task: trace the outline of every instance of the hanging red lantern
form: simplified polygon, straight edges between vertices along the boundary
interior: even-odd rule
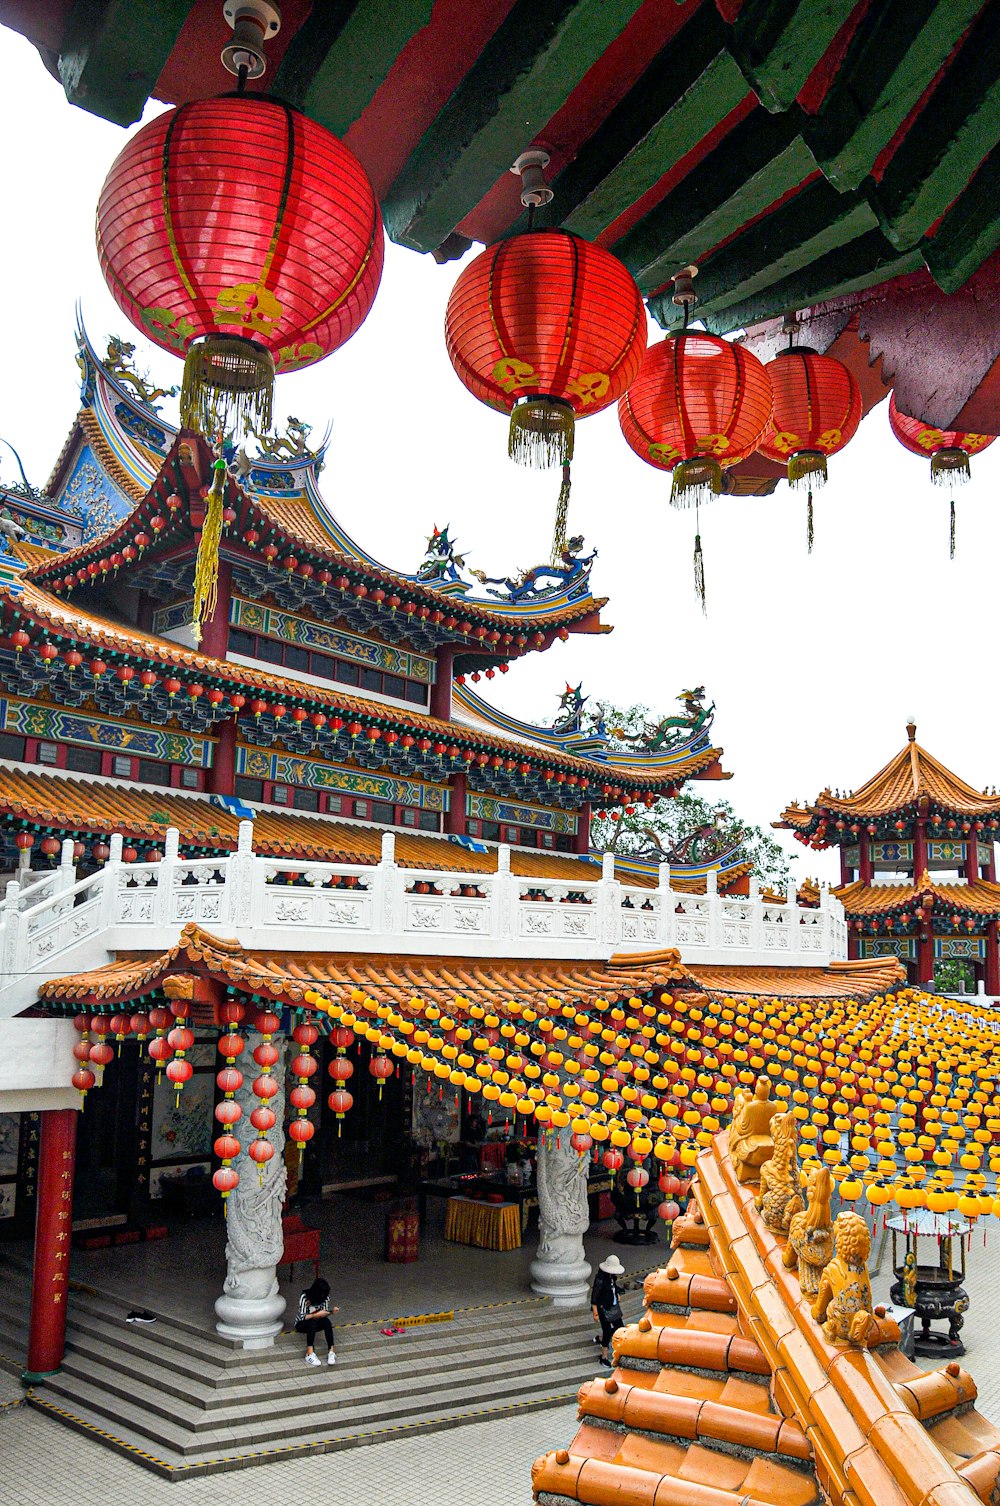
[[[382,1092],[384,1083],[393,1076],[395,1069],[394,1064],[384,1055],[380,1053],[373,1056],[369,1064],[369,1073],[377,1079],[379,1099],[381,1100]]]
[[[108,173],[97,210],[97,244],[102,270],[114,299],[133,324],[162,348],[187,355],[181,401],[182,424],[210,433],[219,427],[220,411],[247,431],[270,428],[273,374],[312,365],[342,345],[361,325],[373,302],[382,271],[384,239],[378,206],[363,167],[329,131],[291,107],[261,94],[197,100],[159,115],[130,139]]]
[[[224,1200],[229,1196],[239,1183],[239,1175],[231,1166],[225,1165],[215,1171],[212,1178],[213,1184]]]
[[[807,542],[810,553],[813,543],[812,490],[827,483],[827,458],[842,449],[856,433],[862,416],[862,395],[854,376],[844,364],[832,356],[822,355],[801,345],[780,352],[766,367],[771,384],[773,401],[771,422],[759,446],[760,453],[780,464],[785,464],[789,486],[808,489]]]
[[[603,1152],[601,1159],[605,1168],[613,1173],[618,1171],[622,1166],[624,1158],[622,1152],[616,1148],[609,1148]]]
[[[628,445],[651,466],[672,473],[671,504],[677,507],[696,506],[722,491],[724,470],[755,452],[771,416],[771,389],[766,367],[744,347],[710,334],[684,330],[647,349],[639,375],[618,403],[620,425]],[[705,611],[705,584],[700,532],[696,518],[694,569],[696,591]]]
[[[600,412],[622,396],[639,371],[646,340],[646,318],[641,296],[631,274],[613,254],[561,228],[522,234],[484,250],[457,278],[446,309],[446,345],[453,367],[466,388],[483,403],[510,414],[509,454],[517,463],[539,467],[563,466],[563,481],[557,516],[554,556],[565,547],[566,511],[576,418]]]
[[[901,444],[912,453],[930,458],[932,485],[952,487],[965,484],[970,480],[970,457],[991,445],[996,436],[960,431],[943,431],[904,414],[897,408],[894,391],[890,396],[889,420],[892,431]],[[953,497],[950,504],[950,559],[955,557],[955,505]]]

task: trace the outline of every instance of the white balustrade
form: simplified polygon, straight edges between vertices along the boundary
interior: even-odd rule
[[[593,879],[531,878],[511,874],[509,847],[499,847],[495,873],[403,868],[396,863],[394,833],[385,832],[378,864],[333,863],[264,856],[252,852],[252,822],[243,822],[234,854],[187,860],[179,856],[177,831],[167,831],[162,858],[153,863],[124,863],[121,836],[111,837],[109,860],[99,872],[78,880],[72,865],[72,843],[65,843],[59,867],[36,875],[22,869],[0,904],[0,1018],[30,1003],[39,979],[103,964],[121,950],[163,950],[175,943],[182,927],[190,923],[258,950],[346,951],[605,960],[613,951],[676,948],[690,964],[819,965],[847,956],[847,930],[842,904],[822,885],[818,908],[801,906],[791,885],[783,902],[761,899],[759,884],[752,879],[748,896],[718,894],[715,873],[710,870],[704,895],[671,889],[669,865],[660,864],[657,887],[621,884],[615,877],[613,857],[608,853]]]

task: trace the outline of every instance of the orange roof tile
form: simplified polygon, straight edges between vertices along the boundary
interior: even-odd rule
[[[906,970],[898,961],[892,958],[833,962],[824,967],[742,967],[738,965],[690,965],[687,972],[709,993],[716,995],[746,995],[800,999],[869,998],[890,992],[906,984]]]
[[[948,769],[915,740],[915,724],[908,724],[908,744],[878,772],[856,791],[846,796],[836,795],[828,789],[822,791],[813,804],[803,807],[793,805],[786,808],[776,826],[798,830],[807,829],[823,812],[866,819],[883,816],[926,800],[931,806],[960,815],[977,816],[1000,813],[1000,795],[979,792]]]
[[[694,1211],[675,1221],[669,1263],[645,1282],[646,1310],[640,1319],[614,1335],[614,1373],[584,1385],[579,1392],[580,1427],[569,1447],[551,1451],[534,1463],[532,1477],[536,1500],[647,1506],[813,1506],[821,1500],[836,1506],[970,1506],[995,1494],[1000,1484],[1000,1431],[974,1410],[976,1385],[957,1365],[926,1373],[898,1352],[899,1329],[881,1317],[868,1349],[829,1344],[802,1297],[797,1277],[782,1266],[783,1237],[770,1234],[753,1205],[754,1188],[740,1185],[728,1154],[728,1134],[719,1133],[697,1162]]]
[[[627,967],[568,961],[533,961],[367,954],[255,954],[189,924],[175,947],[155,958],[125,958],[101,968],[43,984],[39,996],[52,1003],[88,996],[110,1001],[150,991],[164,977],[186,962],[200,964],[211,974],[250,991],[262,992],[298,1003],[308,988],[336,994],[356,988],[406,1010],[414,996],[453,1010],[457,994],[468,1001],[502,1009],[504,1000],[512,998],[533,1004],[540,1012],[547,1012],[549,997],[588,1004],[601,997],[611,1003],[655,988],[685,983],[687,977],[676,952],[667,952],[650,961],[636,955]]]
[[[372,702],[331,685],[329,689],[215,659],[136,628],[115,623],[62,601],[27,579],[19,593],[0,583],[0,606],[6,603],[51,633],[72,642],[136,658],[179,671],[217,679],[239,691],[249,689],[269,698],[295,704],[307,703],[327,710],[370,719],[380,724],[422,733],[449,744],[470,746],[574,773],[594,782],[605,773],[617,786],[654,791],[677,785],[709,767],[723,755],[720,748],[707,748],[665,771],[652,772],[620,766],[608,771],[598,762],[530,745],[413,711]]]
[[[687,992],[748,993],[794,998],[868,998],[899,985],[902,971],[894,959],[875,962],[835,964],[830,969],[717,969],[686,966],[675,949],[618,955],[606,962],[527,960],[340,953],[256,953],[188,924],[174,947],[157,957],[125,957],[105,967],[46,982],[38,996],[51,1002],[93,997],[110,1000],[152,991],[160,979],[186,961],[200,964],[209,972],[250,991],[262,990],[295,1004],[309,987],[325,991],[358,988],[380,1001],[405,1007],[415,995],[452,1011],[457,995],[504,1013],[506,999],[527,1001],[540,1011],[550,997],[587,1006],[599,998],[613,1002],[664,987]]]
[[[983,879],[972,881],[939,882],[924,874],[913,884],[866,884],[859,879],[834,891],[849,916],[879,915],[908,909],[919,909],[924,898],[945,909],[986,916],[1000,916],[1000,884]]]

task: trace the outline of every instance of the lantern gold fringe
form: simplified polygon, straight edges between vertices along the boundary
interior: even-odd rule
[[[721,465],[714,458],[698,456],[690,460],[682,460],[673,468],[670,504],[677,509],[698,505],[721,493],[723,486],[723,477]]]
[[[554,566],[559,566],[567,546],[567,532],[568,510],[571,488],[571,466],[569,460],[562,467],[562,480],[558,497],[550,562]]]
[[[787,464],[787,476],[789,484],[792,488],[801,488],[807,486],[811,491],[826,484],[828,477],[826,455],[819,451],[811,450],[803,450],[790,455]]]
[[[226,476],[226,462],[220,458],[214,462],[214,472],[212,484],[206,499],[207,503],[195,565],[192,613],[193,638],[196,646],[200,644],[202,636],[202,624],[214,614],[217,603],[219,552],[223,523],[223,499]]]
[[[209,335],[189,348],[185,361],[180,401],[181,425],[211,436],[220,432],[267,432],[272,424],[272,400],[275,371],[272,355],[262,346],[244,337],[223,335]]]
[[[572,406],[558,399],[545,397],[532,397],[518,404],[511,413],[508,452],[515,463],[536,468],[547,468],[557,465],[565,466],[572,460],[574,450],[575,416]]]
[[[956,446],[939,450],[931,458],[931,481],[933,485],[949,487],[968,483],[970,479],[970,466],[968,452]]]

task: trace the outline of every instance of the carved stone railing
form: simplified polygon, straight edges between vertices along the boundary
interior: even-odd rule
[[[381,862],[371,865],[275,859],[252,852],[253,823],[243,822],[236,851],[223,857],[188,859],[179,857],[177,830],[167,831],[162,858],[148,865],[123,862],[121,836],[111,837],[109,859],[99,872],[77,881],[69,842],[57,869],[9,883],[0,911],[1,1017],[31,1001],[39,979],[102,964],[121,950],[161,950],[175,943],[182,927],[190,922],[259,950],[356,951],[604,960],[614,951],[677,948],[687,962],[818,966],[847,955],[842,905],[823,887],[818,908],[800,907],[790,886],[784,903],[762,900],[755,882],[748,897],[718,895],[713,872],[704,895],[672,890],[668,865],[661,864],[656,889],[623,885],[615,879],[613,855],[607,854],[592,880],[527,878],[511,874],[509,847],[499,847],[495,873],[401,868],[395,861],[395,835],[383,833]]]

